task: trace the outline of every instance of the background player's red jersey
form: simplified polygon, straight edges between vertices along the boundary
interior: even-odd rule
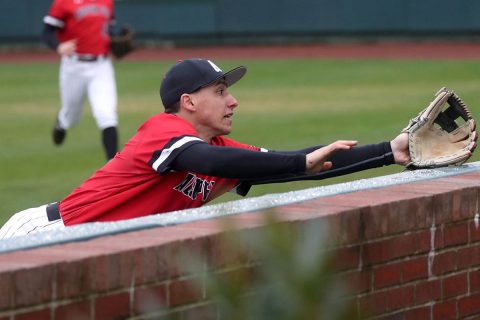
[[[58,35],[60,43],[68,40],[77,39],[77,53],[82,54],[103,55],[108,53],[110,42],[110,38],[108,32],[109,24],[113,17],[113,0],[54,0],[47,17],[45,19],[51,24],[59,27]]]

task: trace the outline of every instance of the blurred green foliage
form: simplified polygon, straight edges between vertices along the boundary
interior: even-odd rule
[[[241,105],[235,111],[232,138],[269,149],[284,150],[298,149],[308,146],[328,143],[338,139],[358,139],[360,144],[374,143],[395,137],[408,121],[431,101],[435,92],[443,85],[455,90],[471,108],[475,117],[479,117],[480,62],[476,61],[433,60],[429,61],[401,60],[246,60],[215,60],[225,70],[243,63],[249,69],[244,79],[230,89]],[[51,131],[59,105],[58,80],[58,63],[26,63],[22,64],[1,64],[0,69],[0,144],[2,148],[0,155],[0,224],[14,212],[63,198],[105,162],[99,135],[87,102],[83,120],[68,132],[65,144],[58,149],[51,141]],[[135,132],[139,125],[151,115],[162,111],[159,95],[159,83],[166,70],[174,61],[143,62],[123,61],[116,64],[116,75],[118,83],[121,143],[125,143]],[[399,172],[403,169],[395,165],[322,181],[297,182],[259,186],[252,189],[249,196],[293,190]],[[225,195],[214,202],[238,199],[236,195]],[[479,160],[476,153],[471,161]]]
[[[205,292],[204,297],[198,303],[210,301],[211,313],[219,315],[219,319],[240,320],[293,320],[304,319],[333,320],[362,319],[365,315],[358,308],[355,299],[349,299],[349,285],[344,277],[334,269],[334,245],[330,239],[328,227],[320,221],[313,221],[303,225],[296,225],[280,222],[272,212],[264,216],[264,227],[253,230],[236,231],[228,218],[224,231],[216,241],[220,245],[212,256],[220,256],[222,261],[230,261],[228,265],[219,268],[214,258],[205,256],[198,250],[194,250],[185,246],[176,263],[186,274],[194,275],[196,292]],[[171,309],[164,311],[173,314],[172,319],[176,319],[180,314]]]

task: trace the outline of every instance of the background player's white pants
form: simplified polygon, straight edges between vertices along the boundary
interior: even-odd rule
[[[43,205],[39,207],[27,209],[13,215],[0,230],[0,239],[4,239],[31,234],[33,233],[45,231],[65,228],[62,220],[49,221],[47,215],[46,209],[47,205]]]
[[[58,116],[59,126],[64,129],[68,129],[78,122],[82,115],[85,97],[88,96],[94,118],[95,118],[98,128],[102,130],[109,127],[114,127],[118,125],[117,112],[117,97],[115,77],[113,66],[111,60],[107,57],[99,59],[93,62],[86,62],[80,61],[74,56],[64,56],[61,61],[60,70],[60,85],[61,107]]]

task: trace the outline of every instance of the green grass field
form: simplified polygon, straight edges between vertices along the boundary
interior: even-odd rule
[[[446,86],[456,91],[472,109],[475,118],[480,116],[480,64],[475,61],[304,60],[277,60],[269,62],[264,60],[216,60],[224,70],[242,63],[249,68],[247,76],[230,90],[241,103],[234,117],[234,130],[231,137],[240,141],[272,149],[293,149],[330,142],[337,139],[357,139],[361,144],[372,143],[393,138],[405,126],[408,121],[430,102],[437,89]],[[99,135],[87,104],[83,119],[78,126],[69,131],[65,145],[59,148],[51,143],[51,130],[58,108],[57,63],[33,63],[29,64],[4,64],[0,66],[0,108],[1,120],[0,187],[0,224],[16,211],[61,199],[105,162]],[[173,61],[149,62],[123,62],[115,64],[118,84],[121,144],[125,143],[147,117],[162,111],[158,90],[161,77]],[[248,196],[287,191],[400,172],[402,167],[390,166],[338,178],[311,182],[298,182],[255,187]],[[220,201],[239,199],[233,195],[225,195]],[[477,154],[470,161],[477,161]]]

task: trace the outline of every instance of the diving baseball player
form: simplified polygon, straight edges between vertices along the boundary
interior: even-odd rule
[[[108,55],[109,51],[110,39],[109,31],[114,23],[114,9],[113,0],[54,0],[49,12],[44,18],[45,25],[43,35],[44,41],[61,56],[59,76],[61,108],[58,113],[53,131],[53,140],[55,145],[60,145],[64,142],[67,131],[81,119],[85,97],[88,97],[96,123],[101,132],[103,145],[107,159],[113,158],[117,151],[118,137],[117,128],[118,124],[117,113],[117,96],[115,76],[111,60]]]
[[[198,59],[188,59],[175,64],[167,73],[161,84],[160,95],[165,111],[148,119],[117,155],[61,201],[17,213],[0,229],[0,238],[6,238],[83,223],[98,221],[114,221],[184,209],[200,207],[231,189],[244,196],[252,185],[264,183],[325,178],[396,163],[403,165],[409,162],[407,133],[402,133],[391,141],[356,147],[357,141],[341,140],[325,146],[317,146],[295,151],[269,151],[224,137],[232,131],[233,118],[239,103],[228,89],[245,75],[246,68],[241,66],[225,73],[210,60]]]

